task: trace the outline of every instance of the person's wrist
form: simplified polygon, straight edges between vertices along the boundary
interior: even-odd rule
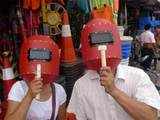
[[[117,87],[114,85],[113,85],[108,88],[108,92],[111,96],[113,94],[117,91]]]
[[[27,95],[30,99],[34,99],[34,96],[30,90],[28,90]]]

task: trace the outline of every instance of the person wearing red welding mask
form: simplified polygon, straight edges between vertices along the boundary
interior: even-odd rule
[[[24,41],[21,48],[19,65],[20,67],[20,73],[24,80],[16,82],[11,89],[9,94],[8,97],[8,109],[5,118],[5,120],[65,120],[66,114],[66,104],[65,106],[66,98],[66,94],[63,87],[55,82],[59,74],[59,51],[58,47],[53,41],[53,40],[48,37],[44,36],[33,36]],[[41,72],[41,77],[35,77],[36,68],[37,64],[41,65],[41,69],[39,68]],[[39,95],[39,97],[38,98],[35,96]]]
[[[160,98],[159,94],[154,85],[151,81],[148,75],[141,69],[120,64],[120,56],[121,52],[119,35],[118,34],[115,26],[104,20],[98,19],[93,19],[83,28],[81,36],[81,49],[83,60],[87,70],[84,76],[77,80],[73,88],[72,94],[67,110],[68,115],[70,114],[74,114],[77,120],[137,120],[157,120],[157,111],[160,110]],[[106,56],[107,66],[101,67],[100,63],[101,59],[97,47],[91,46],[91,42],[88,38],[89,33],[96,33],[106,31],[112,34],[115,42],[110,45],[106,45],[107,49]]]

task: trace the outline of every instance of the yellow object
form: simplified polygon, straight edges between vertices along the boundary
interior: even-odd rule
[[[55,11],[50,11],[52,12],[47,12],[46,15],[46,21],[49,25],[54,26],[58,26],[56,25],[62,24],[62,22],[61,17],[59,13]]]
[[[62,5],[61,5],[57,3],[50,3],[46,4],[45,1],[46,0],[43,0],[42,3],[42,13],[43,23],[48,27],[43,28],[46,30],[44,31],[48,31],[47,34],[52,35],[54,35],[61,34],[62,20],[61,18],[64,13],[65,10]]]

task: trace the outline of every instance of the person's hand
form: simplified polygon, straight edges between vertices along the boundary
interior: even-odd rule
[[[43,79],[36,80],[38,79],[36,79],[32,80],[32,81],[28,83],[28,88],[29,86],[28,94],[31,96],[29,97],[35,98],[37,94],[39,94],[42,90],[43,85],[42,80]]]
[[[114,80],[114,76],[113,72],[112,72],[110,67],[102,67],[100,70],[100,82],[103,87],[104,85],[104,87],[107,93],[108,91],[108,93],[112,92],[112,89],[113,91],[115,87]]]

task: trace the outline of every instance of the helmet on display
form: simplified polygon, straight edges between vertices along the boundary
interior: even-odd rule
[[[99,70],[101,66],[100,53],[96,44],[96,43],[105,45],[107,46],[106,57],[107,65],[111,67],[112,68],[116,68],[119,63],[120,63],[121,55],[121,43],[119,33],[118,33],[116,25],[113,24],[105,19],[95,18],[97,19],[93,19],[85,25],[81,33],[81,51],[83,59],[83,61],[87,69]]]
[[[23,41],[20,51],[19,68],[20,73],[24,80],[33,80],[35,77],[36,69],[38,64],[42,65],[41,66],[41,76],[43,79],[43,83],[48,83],[52,82],[56,80],[59,74],[59,61],[60,63],[59,49],[55,42],[48,36],[36,35],[38,36],[33,36]]]

